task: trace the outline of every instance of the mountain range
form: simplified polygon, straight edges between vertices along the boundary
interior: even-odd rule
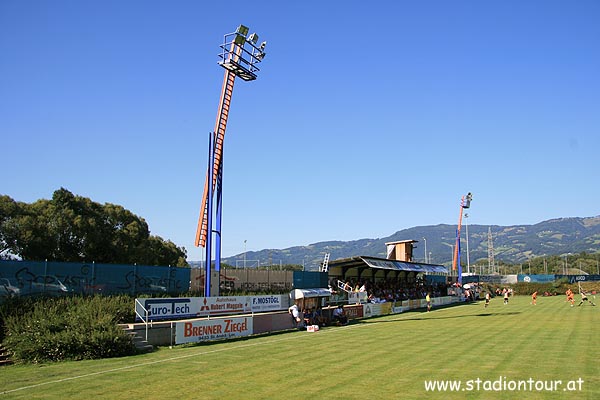
[[[530,225],[499,226],[495,225],[463,225],[461,232],[461,249],[463,264],[466,258],[467,248],[471,264],[488,263],[488,246],[490,233],[495,260],[511,264],[519,263],[535,257],[579,253],[583,252],[592,253],[600,252],[600,216],[593,217],[577,217],[553,219]],[[240,267],[245,263],[247,267],[294,264],[303,266],[308,270],[318,269],[326,253],[330,253],[330,260],[359,256],[386,257],[386,242],[406,240],[416,240],[413,258],[414,262],[424,262],[426,249],[428,262],[434,264],[451,265],[453,248],[456,240],[456,225],[440,224],[432,226],[422,226],[405,229],[383,238],[348,241],[328,241],[282,249],[266,249],[258,251],[250,251],[222,259],[223,263]]]

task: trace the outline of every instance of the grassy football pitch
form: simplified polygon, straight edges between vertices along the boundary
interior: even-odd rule
[[[152,353],[125,358],[37,365],[15,365],[0,368],[0,399],[288,399],[301,398],[324,399],[333,398],[356,399],[566,399],[600,399],[600,383],[597,342],[600,325],[600,308],[587,305],[571,307],[563,297],[539,297],[537,306],[530,305],[530,297],[515,297],[505,306],[501,297],[493,298],[488,309],[480,302],[433,310],[429,313],[420,311],[356,321],[345,327],[326,327],[318,332],[289,332],[226,342],[160,349]]]

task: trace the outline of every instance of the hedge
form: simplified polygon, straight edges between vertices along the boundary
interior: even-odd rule
[[[50,361],[94,359],[132,355],[136,353],[132,340],[117,324],[133,320],[133,299],[128,296],[105,296],[83,297],[70,297],[12,299],[2,304],[1,313],[4,337],[3,345],[11,352],[13,361],[27,363],[38,363]]]

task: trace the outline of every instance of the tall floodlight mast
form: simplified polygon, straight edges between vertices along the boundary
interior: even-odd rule
[[[456,236],[456,243],[454,247],[453,255],[453,259],[452,270],[455,271],[457,270],[457,263],[458,265],[458,269],[457,278],[458,282],[462,285],[462,267],[460,263],[460,253],[461,255],[460,246],[460,234],[462,222],[463,212],[464,209],[470,208],[470,203],[472,199],[472,194],[469,192],[466,196],[462,196],[461,200],[460,209],[459,219],[457,227]]]
[[[211,296],[211,287],[212,233],[215,232],[215,270],[220,271],[221,251],[222,184],[222,166],[224,137],[230,108],[235,77],[239,77],[245,81],[251,81],[257,78],[256,73],[260,70],[257,66],[265,56],[266,41],[257,46],[258,36],[255,32],[248,36],[249,28],[241,24],[234,33],[225,34],[222,46],[219,63],[225,70],[218,111],[214,131],[209,134],[209,158],[207,175],[203,193],[194,246],[206,248],[205,275],[205,297]],[[216,230],[212,230],[213,194],[216,190]]]

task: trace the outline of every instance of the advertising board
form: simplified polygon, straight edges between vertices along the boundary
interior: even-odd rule
[[[175,323],[175,339],[177,344],[226,339],[251,335],[253,327],[252,319],[249,315],[244,317],[237,317],[218,319],[213,319],[197,321],[183,321]]]
[[[282,310],[287,309],[289,301],[286,295],[263,295],[259,296],[243,296],[209,297],[167,298],[138,298],[135,303],[136,313],[136,319],[139,321],[145,318],[147,312],[150,321],[201,317],[250,313]]]

